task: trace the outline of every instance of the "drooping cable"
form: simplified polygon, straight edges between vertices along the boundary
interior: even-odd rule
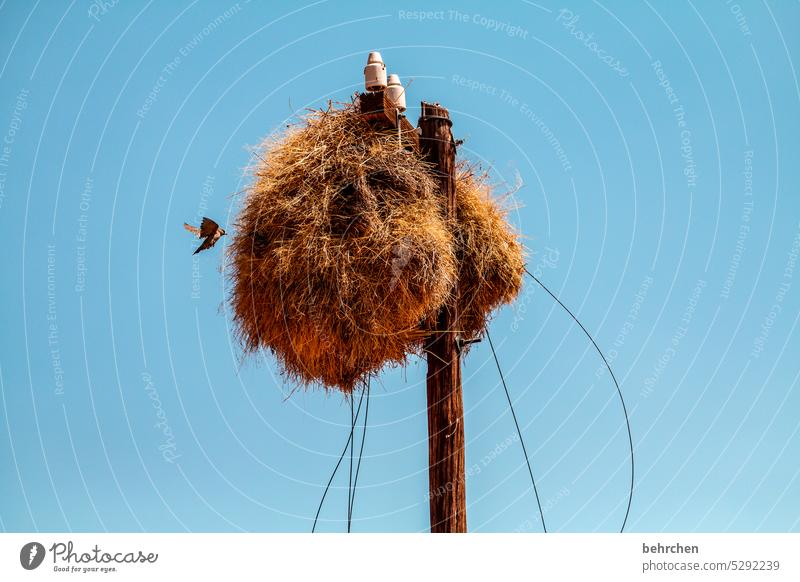
[[[351,504],[353,481],[353,469],[354,447],[355,438],[350,438],[349,455],[349,476],[347,498],[348,532],[349,530],[349,517],[351,513]],[[351,431],[355,431],[356,420],[354,414],[354,405],[352,396],[349,400],[349,404],[351,415]]]
[[[571,311],[534,275],[525,267],[525,272],[549,294],[570,316],[578,325],[590,341],[600,356],[609,372],[618,394],[621,404],[626,424],[629,443],[630,457],[630,485],[627,506],[620,533],[624,531],[630,513],[635,481],[635,474],[634,451],[630,422],[626,404],[618,382],[609,363],[601,350],[589,332]]]
[[[486,336],[488,340],[505,393],[520,442],[527,466],[540,515],[543,531],[547,533],[543,512],[532,468],[523,437],[515,412],[508,388],[487,326],[486,331]]]
[[[352,490],[352,494],[349,505],[350,510],[348,514],[348,534],[351,530],[351,523],[358,478],[360,470],[361,462],[363,455],[365,439],[367,427],[369,406],[370,388],[370,379],[368,376],[365,388],[366,392],[366,399],[365,414],[362,433],[361,442]]]
[[[354,434],[355,427],[355,423],[352,423],[348,438],[336,464],[332,472],[322,496],[317,510],[312,528],[312,533],[315,533],[315,530],[320,513],[326,497],[336,473],[344,458]],[[355,416],[357,417],[360,412],[364,394],[363,391],[360,398]]]

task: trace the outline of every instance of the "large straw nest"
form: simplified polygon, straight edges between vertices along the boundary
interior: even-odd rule
[[[410,354],[420,353],[428,331],[423,322],[431,321],[459,285],[462,332],[469,337],[479,334],[491,309],[514,298],[521,284],[522,251],[484,179],[461,167],[457,190],[459,211],[457,221],[448,221],[429,165],[415,152],[401,148],[396,134],[376,130],[351,105],[312,112],[282,135],[263,143],[237,222],[230,251],[232,287],[230,298],[237,330],[246,352],[267,348],[275,354],[285,375],[302,385],[318,385],[350,392],[358,381],[388,364],[402,364]]]
[[[522,243],[507,221],[507,209],[492,195],[492,188],[485,173],[479,173],[466,164],[460,164],[457,174],[456,189],[457,220],[454,226],[458,253],[458,328],[466,339],[476,338],[485,327],[487,316],[500,305],[512,302],[521,290],[525,265]]]

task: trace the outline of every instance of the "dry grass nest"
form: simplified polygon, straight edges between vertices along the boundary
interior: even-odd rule
[[[386,365],[403,364],[410,354],[420,354],[428,330],[426,324],[454,293],[458,295],[459,330],[467,339],[480,334],[492,309],[515,298],[522,284],[523,249],[484,177],[460,164],[457,183],[458,219],[448,221],[429,166],[417,153],[400,148],[396,134],[378,131],[364,121],[352,105],[312,112],[282,135],[264,142],[236,224],[230,252],[231,302],[236,328],[247,353],[268,347],[278,359],[286,377],[302,385],[320,385],[349,393],[357,382]]]

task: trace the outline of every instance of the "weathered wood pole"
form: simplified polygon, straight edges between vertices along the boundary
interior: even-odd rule
[[[427,367],[427,403],[429,442],[429,474],[430,528],[432,533],[462,533],[467,531],[465,475],[465,449],[460,360],[457,342],[458,321],[457,304],[458,291],[456,287],[447,305],[441,309],[431,332],[426,341]],[[448,110],[439,105],[422,102],[419,123],[421,129],[420,150],[425,159],[435,165],[441,195],[445,200],[448,221],[456,219],[455,165],[456,144],[453,138]]]

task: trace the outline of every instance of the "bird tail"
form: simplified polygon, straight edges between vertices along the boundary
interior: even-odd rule
[[[200,229],[191,225],[187,223],[184,223],[184,228],[195,235],[198,236],[200,235]]]

